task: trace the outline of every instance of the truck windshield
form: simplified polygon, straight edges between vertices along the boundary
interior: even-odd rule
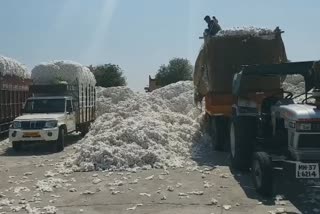
[[[26,102],[25,109],[24,113],[50,113],[65,112],[65,99],[37,99],[33,100],[29,100]]]

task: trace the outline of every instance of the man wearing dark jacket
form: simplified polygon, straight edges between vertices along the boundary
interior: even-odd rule
[[[205,20],[208,25],[208,27],[205,31],[205,35],[208,35],[213,36],[218,32],[222,29],[221,28],[219,24],[218,25],[218,21],[214,15],[212,18],[212,20],[209,16],[205,16],[204,20]]]

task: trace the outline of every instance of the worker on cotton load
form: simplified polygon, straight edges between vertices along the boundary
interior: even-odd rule
[[[207,35],[213,36],[218,33],[221,29],[220,24],[219,26],[218,21],[214,15],[212,18],[212,20],[207,14],[204,19],[208,25],[208,28],[205,30],[204,35],[205,36],[209,36]]]

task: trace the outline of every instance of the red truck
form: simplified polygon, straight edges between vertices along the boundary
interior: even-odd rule
[[[30,76],[26,68],[20,63],[15,60],[6,57],[0,56],[0,135],[7,133],[10,125],[13,120],[22,113],[21,111],[25,101],[28,97],[29,91],[29,86],[31,83]]]

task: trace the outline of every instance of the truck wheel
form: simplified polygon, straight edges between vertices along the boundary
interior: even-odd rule
[[[271,196],[272,194],[273,179],[272,172],[272,163],[267,153],[263,152],[255,152],[253,156],[252,166],[251,171],[254,184],[255,188],[256,188],[257,192],[264,196]]]
[[[223,151],[225,150],[226,138],[226,126],[224,118],[218,116],[214,117],[210,117],[210,132],[212,140],[212,148],[215,150],[219,151]]]
[[[19,152],[17,151],[21,151],[22,147],[22,143],[21,142],[13,141],[12,143],[12,147],[14,151]]]
[[[89,132],[89,128],[90,124],[87,124],[83,126],[81,130],[81,136],[83,137]]]
[[[56,151],[59,152],[63,151],[64,149],[65,133],[65,129],[61,127],[60,129],[59,127],[59,133],[58,138],[56,142]]]
[[[255,118],[247,117],[235,117],[232,121],[230,127],[230,146],[231,166],[235,169],[239,170],[248,171],[250,167],[251,158],[252,158],[253,147],[253,143],[255,136]]]

